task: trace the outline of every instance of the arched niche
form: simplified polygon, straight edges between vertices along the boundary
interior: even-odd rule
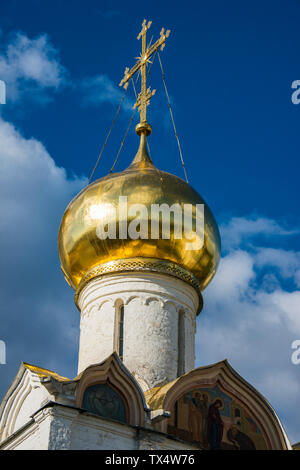
[[[108,419],[112,419],[129,424],[143,426],[145,418],[145,411],[148,411],[143,393],[137,381],[120,360],[117,354],[115,352],[103,362],[89,366],[80,376],[76,393],[76,406]],[[113,398],[118,401],[118,406],[114,407],[110,402]],[[104,410],[104,403],[111,409]]]

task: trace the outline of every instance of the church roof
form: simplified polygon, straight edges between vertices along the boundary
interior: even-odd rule
[[[22,362],[22,365],[27,369],[35,373],[40,377],[52,377],[56,379],[57,381],[62,382],[69,382],[73,381],[71,380],[70,379],[60,375],[51,370],[43,368],[24,362]]]
[[[73,380],[63,377],[51,370],[23,362],[16,377],[1,403],[0,408],[0,441],[6,439],[30,420],[39,407],[44,403],[53,400],[81,409],[84,394],[88,387],[96,383],[108,383],[118,390],[125,401],[128,408],[128,423],[135,426],[144,424],[145,411],[154,423],[158,423],[160,432],[171,434],[174,426],[170,420],[173,416],[175,403],[192,391],[218,389],[218,394],[224,394],[241,407],[258,427],[259,432],[254,435],[249,431],[256,444],[260,445],[262,440],[268,449],[291,449],[291,445],[277,415],[267,400],[232,368],[226,359],[222,361],[195,369],[162,386],[143,391],[134,377],[119,358],[117,354],[113,352],[106,360],[88,367]],[[300,444],[295,444],[293,448],[298,449]],[[230,422],[234,419],[228,414]]]
[[[225,364],[228,366],[230,365],[226,359],[224,360],[207,366],[203,366],[188,372],[183,375],[178,377],[174,380],[160,387],[155,387],[145,392],[145,396],[148,406],[152,409],[159,409],[163,407],[164,400],[168,391],[177,383],[182,380],[193,372],[198,371],[198,372],[207,370],[211,368],[215,368],[219,365]]]

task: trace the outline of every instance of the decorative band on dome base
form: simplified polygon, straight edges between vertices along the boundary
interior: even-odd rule
[[[75,294],[75,304],[79,310],[78,300],[81,292],[88,282],[95,278],[100,278],[104,275],[109,274],[125,272],[154,272],[171,275],[189,284],[197,291],[199,299],[199,304],[197,312],[197,316],[200,313],[203,307],[203,300],[200,288],[200,284],[195,276],[183,267],[175,263],[170,261],[148,258],[140,257],[136,258],[113,260],[113,261],[98,265],[89,270],[82,278]]]

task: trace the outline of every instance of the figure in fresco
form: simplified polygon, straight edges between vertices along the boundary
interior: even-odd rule
[[[219,409],[223,407],[223,403],[220,399],[216,399],[209,407],[208,411],[207,426],[207,441],[209,445],[211,450],[220,450],[221,446],[221,443],[223,435],[223,431],[224,425],[220,413]]]
[[[206,445],[207,443],[207,433],[208,415],[208,394],[204,393],[202,395],[202,402],[201,407],[202,405],[203,419],[203,444]]]
[[[198,387],[188,391],[178,399],[177,404],[174,408],[174,415],[173,420],[168,423],[168,432],[184,440],[198,443],[200,447],[207,450],[211,449],[216,450],[246,450],[267,449],[266,443],[261,430],[255,421],[247,412],[242,405],[225,392],[217,385],[210,388],[202,388],[198,384]]]
[[[201,395],[199,392],[195,392],[193,397],[189,400],[189,418],[188,422],[189,426],[189,430],[191,431],[193,436],[193,440],[198,442],[202,442],[203,430],[203,418],[201,406]]]
[[[233,443],[236,450],[256,450],[256,448],[252,440],[244,433],[240,431],[237,426],[231,426],[229,430],[227,432],[227,437],[229,441]]]
[[[198,442],[204,445],[206,444],[207,424],[208,410],[208,395],[205,393],[195,392],[193,397],[189,400],[189,429],[193,436],[193,440]]]

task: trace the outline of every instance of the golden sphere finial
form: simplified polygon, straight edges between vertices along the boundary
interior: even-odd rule
[[[147,122],[141,122],[137,124],[135,129],[136,133],[140,136],[143,134],[145,134],[147,136],[148,136],[152,133],[152,129],[151,125]]]

